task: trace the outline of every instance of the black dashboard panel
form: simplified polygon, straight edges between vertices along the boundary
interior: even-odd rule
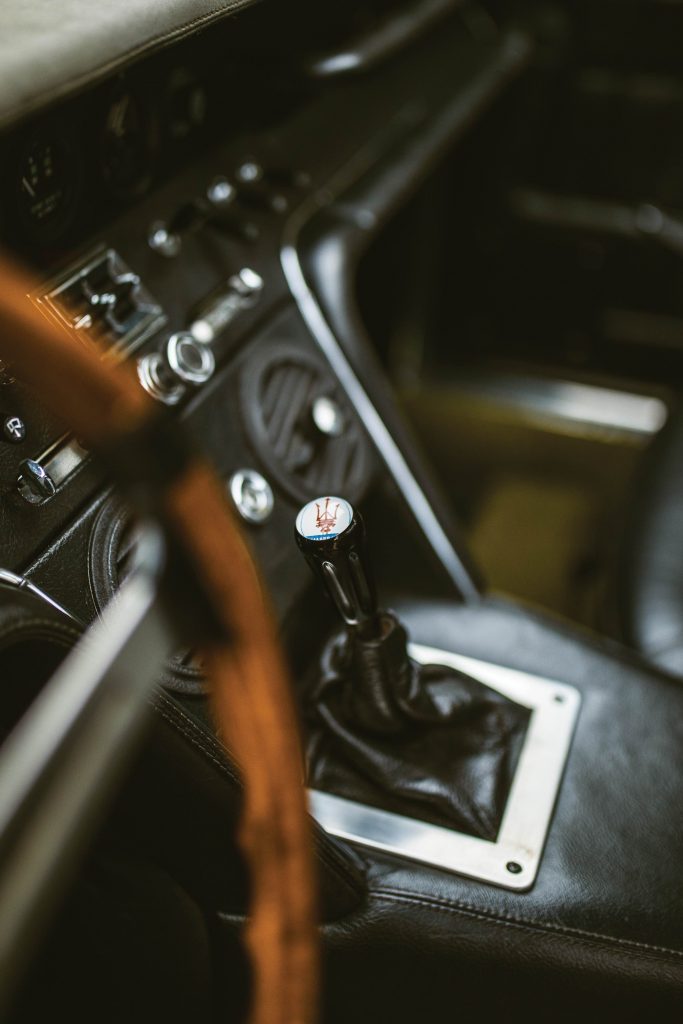
[[[316,394],[342,403],[344,423],[356,438],[344,449],[348,480],[358,497],[372,489],[372,466],[387,459],[385,440],[364,434],[357,412],[354,377],[337,384],[338,370],[293,305],[281,254],[312,216],[325,207],[333,218],[345,191],[403,144],[414,146],[452,103],[454,53],[463,56],[457,76],[466,84],[473,68],[495,68],[507,44],[505,34],[477,41],[461,17],[452,17],[428,47],[415,46],[406,59],[388,61],[380,76],[331,83],[315,90],[302,51],[322,52],[326,40],[313,30],[299,40],[295,64],[273,55],[273,34],[261,35],[255,10],[236,23],[229,42],[223,30],[187,40],[4,134],[3,236],[6,244],[31,264],[40,281],[33,298],[75,338],[97,343],[105,357],[153,361],[151,376],[168,374],[168,339],[209,328],[215,375],[199,388],[185,382],[173,413],[184,418],[227,482],[235,471],[251,467],[265,476],[275,492],[275,513],[266,526],[247,526],[283,615],[302,586],[288,525],[299,501],[325,485],[326,473],[315,471],[330,443],[311,426],[310,399],[298,416],[299,449],[321,447],[294,488],[264,445],[264,424],[252,407],[262,360],[281,346],[319,379]],[[66,550],[61,538],[71,522],[91,523],[107,481],[83,450],[12,379],[10,367],[0,392],[4,418],[19,417],[27,428],[23,441],[0,446],[2,565],[53,582],[68,608],[69,576],[79,579],[84,567],[73,557],[66,572],[51,569],[50,550]],[[390,479],[382,484],[402,530],[414,531],[410,494]],[[418,527],[415,551],[424,550],[424,572],[437,590],[445,585],[443,568]],[[260,40],[251,68],[239,55],[255,36]],[[72,609],[88,620],[95,608],[89,598]],[[41,493],[40,471],[52,479],[54,494]],[[494,76],[491,97],[505,81]]]

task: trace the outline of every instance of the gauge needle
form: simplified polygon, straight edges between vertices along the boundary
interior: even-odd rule
[[[26,190],[30,193],[31,197],[35,198],[35,192],[26,177],[22,177],[22,184]]]

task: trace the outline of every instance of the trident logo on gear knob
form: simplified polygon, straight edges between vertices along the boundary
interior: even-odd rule
[[[296,520],[296,530],[302,538],[312,541],[319,541],[332,540],[341,535],[350,525],[354,517],[354,511],[350,504],[340,497],[326,496],[314,500],[305,505],[300,511]]]
[[[361,630],[368,637],[376,634],[380,627],[374,580],[366,550],[365,531],[362,517],[345,499],[329,495],[313,499],[302,508],[296,517],[296,541],[314,574],[322,584],[348,626]]]

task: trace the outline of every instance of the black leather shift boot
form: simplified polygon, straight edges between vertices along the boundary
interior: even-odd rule
[[[307,699],[309,785],[363,803],[491,840],[496,838],[530,712],[462,673],[439,665],[421,666],[407,658],[405,630],[391,613],[382,614],[383,634],[379,640],[364,640],[355,633],[337,637],[325,647],[319,672]]]

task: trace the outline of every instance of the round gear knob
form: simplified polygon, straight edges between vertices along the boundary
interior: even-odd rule
[[[380,627],[374,578],[367,553],[365,528],[361,515],[343,498],[327,495],[308,502],[297,514],[295,533],[297,544],[315,575],[322,583],[347,625],[358,629],[367,637],[375,635]]]

